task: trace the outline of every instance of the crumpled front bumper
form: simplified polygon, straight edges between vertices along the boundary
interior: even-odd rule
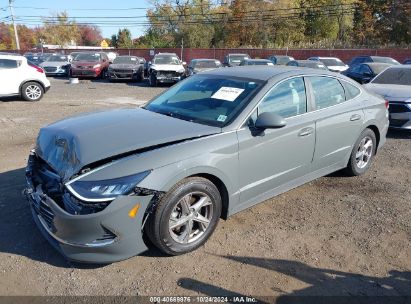
[[[29,173],[27,175],[27,187],[24,192],[29,202],[34,220],[45,238],[62,254],[69,260],[88,263],[109,263],[125,259],[140,254],[148,249],[143,240],[142,228],[145,211],[154,195],[140,196],[120,196],[112,202],[103,210],[97,213],[82,215],[75,215],[67,213],[53,200],[42,191],[41,185],[34,187]],[[137,213],[134,218],[128,213],[138,205]]]

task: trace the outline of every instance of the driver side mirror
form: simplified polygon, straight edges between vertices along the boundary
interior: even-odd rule
[[[256,120],[254,127],[257,129],[262,131],[266,129],[276,129],[281,128],[286,126],[286,122],[284,118],[281,116],[277,114],[270,112],[264,112],[259,115]]]
[[[182,65],[186,66],[184,65],[187,65],[187,62],[184,61],[183,60]]]

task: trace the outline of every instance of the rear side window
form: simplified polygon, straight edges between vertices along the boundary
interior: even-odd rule
[[[307,111],[306,98],[305,85],[302,77],[298,77],[287,80],[274,87],[263,99],[258,109],[258,114],[265,112],[272,112],[281,116],[285,118],[294,116],[305,113]]]
[[[14,60],[10,59],[0,59],[0,69],[10,69],[17,68],[21,65],[21,61]]]
[[[321,109],[336,105],[345,101],[345,96],[343,87],[337,79],[329,77],[313,76],[307,78],[311,83],[312,88],[317,110],[318,109]]]
[[[348,100],[352,99],[356,97],[361,93],[360,89],[359,89],[355,86],[347,82],[343,81],[342,82],[345,92],[346,100]]]

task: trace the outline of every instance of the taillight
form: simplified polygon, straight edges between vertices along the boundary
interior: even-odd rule
[[[385,106],[388,110],[389,106],[389,101],[385,100]]]
[[[31,64],[28,65],[33,68],[38,72],[41,73],[44,73],[44,71],[41,67]]]

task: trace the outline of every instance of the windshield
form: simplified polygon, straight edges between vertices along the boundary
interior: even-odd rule
[[[180,60],[175,56],[155,56],[153,62],[155,64],[163,64],[178,65],[180,64]]]
[[[63,56],[54,55],[50,56],[47,60],[47,61],[52,62],[67,62],[68,60],[67,56]]]
[[[250,57],[246,55],[231,55],[229,58],[230,63],[236,64],[239,65],[242,61],[246,59],[250,59]]]
[[[196,69],[211,68],[215,68],[219,67],[219,66],[216,61],[197,61],[196,63],[195,61],[194,68]]]
[[[371,83],[382,84],[407,85],[411,85],[411,68],[404,68],[402,69],[398,68],[388,68],[377,76]]]
[[[194,122],[213,126],[222,127],[232,121],[248,103],[250,99],[262,86],[262,82],[254,80],[240,78],[215,76],[195,75],[177,84],[161,95],[154,99],[148,104],[144,108],[148,110],[181,119]]]
[[[387,65],[383,64],[385,65],[368,65],[369,69],[370,67],[371,69],[375,75],[377,75],[387,68],[388,67],[391,65]]]
[[[81,61],[96,62],[100,61],[100,54],[96,53],[97,54],[93,54],[81,53],[83,54],[79,54],[75,57],[75,61]]]
[[[324,63],[327,67],[330,66],[345,66],[345,65],[341,60],[337,59],[320,59],[320,61]]]
[[[277,56],[277,64],[282,65],[282,64],[286,64],[290,61],[294,60],[294,58],[293,57],[283,56]]]
[[[137,58],[135,57],[123,56],[119,56],[121,57],[116,57],[113,62],[113,64],[138,64],[139,62]]]
[[[399,65],[400,63],[394,59],[389,57],[373,57],[373,61],[375,62],[382,63],[387,63],[392,64]]]

